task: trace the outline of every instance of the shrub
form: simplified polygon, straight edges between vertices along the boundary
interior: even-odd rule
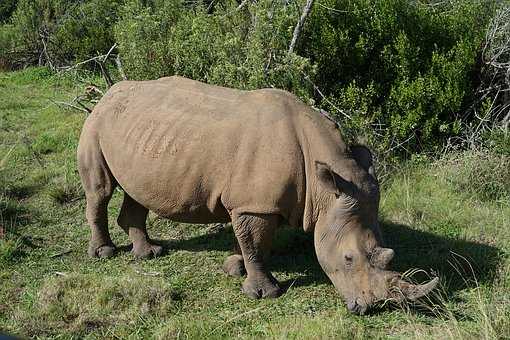
[[[75,60],[83,60],[94,56],[100,53],[106,53],[114,44],[113,28],[117,20],[117,11],[124,0],[90,0],[80,4],[68,11],[64,17],[59,20],[58,26],[52,38],[55,45],[52,53],[58,61],[68,63]]]
[[[220,3],[210,15],[203,6],[190,7],[180,0],[165,1],[127,1],[115,30],[128,76],[134,79],[149,79],[174,74],[178,74],[211,83],[245,89],[273,86],[288,89],[308,102],[317,102],[319,106],[332,112],[342,124],[345,135],[350,139],[352,135],[363,135],[365,140],[383,150],[402,144],[410,151],[435,147],[446,137],[460,133],[464,110],[471,103],[475,86],[472,80],[485,27],[493,10],[493,3],[484,1],[454,2],[431,4],[401,0],[358,0],[354,1],[326,0],[315,6],[302,34],[296,54],[287,55],[287,50],[295,23],[300,14],[301,7],[267,0],[252,3],[241,10],[236,10],[237,2]],[[326,99],[315,93],[305,77],[319,86]]]
[[[176,74],[214,84],[243,89],[275,87],[290,90],[306,102],[328,110],[338,120],[347,139],[352,141],[357,135],[380,151],[399,149],[411,152],[438,148],[446,138],[457,135],[473,120],[475,110],[466,110],[478,104],[483,110],[491,100],[492,93],[479,104],[476,100],[484,35],[497,6],[494,0],[447,1],[367,0],[326,0],[316,3],[305,25],[294,53],[288,54],[287,50],[304,1],[295,2],[267,0],[249,1],[240,10],[236,0],[211,1],[159,0],[34,0],[19,0],[11,25],[0,29],[0,47],[8,52],[0,52],[0,60],[17,60],[17,65],[52,62],[56,66],[104,53],[117,41],[126,74],[130,79],[151,79]]]
[[[188,7],[180,0],[146,2],[138,0],[127,1],[122,14],[122,18],[116,25],[116,36],[128,77],[135,79],[149,79],[176,74],[214,84],[244,89],[249,89],[272,86],[291,90],[305,99],[310,98],[311,88],[303,78],[303,70],[313,75],[313,70],[307,60],[296,55],[287,55],[286,51],[297,12],[294,7],[284,6],[276,2],[264,1],[248,5],[242,10],[236,10],[237,2],[228,2],[217,8],[212,14],[208,14],[205,6]]]
[[[300,46],[300,53],[311,60],[318,68],[316,81],[333,104],[348,111],[352,119],[346,121],[327,101],[322,104],[344,122],[344,129],[367,135],[366,131],[378,130],[366,136],[372,144],[378,144],[382,150],[403,143],[408,150],[418,150],[435,146],[445,137],[458,134],[463,113],[472,99],[475,87],[472,80],[486,25],[493,11],[494,3],[483,1],[426,2],[401,0],[360,0],[354,1],[328,0],[315,7]]]
[[[0,3],[0,24],[3,23],[7,22],[10,18],[12,14],[16,7],[17,1],[18,0],[2,0]]]
[[[352,1],[330,0],[316,7],[307,30],[306,39],[301,45],[302,52],[318,66],[317,83],[321,84],[324,93],[338,106],[346,109],[353,119],[344,121],[345,129],[354,129],[358,132],[373,131],[367,137],[382,150],[401,143],[410,150],[417,150],[436,145],[444,137],[457,134],[460,128],[459,121],[474,92],[473,75],[476,68],[477,56],[485,27],[492,11],[491,3],[482,1],[435,3],[410,2],[403,0]],[[335,8],[342,11],[333,12],[328,8]],[[325,103],[325,108],[333,109]]]
[[[15,39],[15,33],[12,25],[4,25],[0,27],[0,70],[9,70],[12,66],[12,55],[13,47]]]
[[[88,58],[101,53],[106,53],[113,44],[113,26],[117,19],[117,10],[123,0],[90,0],[85,2],[73,0],[55,0],[51,1],[45,0],[20,0],[13,15],[12,20],[14,39],[10,40],[14,42],[11,52],[11,58],[16,60],[17,67],[34,64],[49,64],[54,67],[71,63],[78,59]]]

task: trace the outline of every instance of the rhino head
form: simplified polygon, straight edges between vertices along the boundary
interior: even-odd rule
[[[398,302],[406,299],[415,300],[429,293],[437,284],[437,278],[424,285],[415,285],[402,280],[400,274],[386,269],[395,254],[392,249],[382,247],[382,240],[378,222],[379,188],[373,165],[370,151],[363,146],[351,147],[350,165],[343,170],[350,176],[345,178],[334,172],[329,165],[319,162],[314,163],[319,186],[322,187],[323,197],[317,204],[324,206],[320,213],[315,227],[314,242],[316,252],[320,265],[344,299],[350,311],[359,314],[364,314],[369,307],[378,301],[389,299]]]

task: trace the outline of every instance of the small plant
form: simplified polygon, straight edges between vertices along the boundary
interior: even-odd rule
[[[0,237],[0,265],[6,263],[14,261],[21,253],[21,248],[23,244],[21,238],[9,238],[4,235],[4,238]],[[2,229],[2,226],[0,226],[0,229]]]
[[[65,172],[63,177],[61,177],[54,181],[54,182],[49,189],[48,194],[53,201],[58,204],[63,205],[70,204],[76,202],[84,197],[84,193],[80,183],[76,176],[72,176],[67,172]]]

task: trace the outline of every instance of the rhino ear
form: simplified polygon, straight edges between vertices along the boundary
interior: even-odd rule
[[[373,163],[373,159],[371,151],[366,147],[362,145],[355,145],[350,147],[351,152],[353,157],[360,166],[364,169],[371,175],[376,178],[375,168]]]
[[[319,181],[323,188],[327,191],[334,194],[338,197],[342,193],[346,194],[354,198],[356,189],[354,185],[343,178],[332,170],[330,166],[322,162],[316,161],[315,164],[316,174]]]
[[[317,161],[315,163],[316,173],[318,180],[325,190],[336,195],[340,195],[340,190],[337,183],[335,174],[330,167],[330,166],[324,163]]]

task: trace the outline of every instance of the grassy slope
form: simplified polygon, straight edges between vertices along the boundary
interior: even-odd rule
[[[424,162],[394,174],[382,194],[382,227],[388,242],[398,252],[393,266],[401,271],[416,267],[438,272],[442,279],[443,288],[433,302],[435,307],[407,308],[385,308],[372,315],[361,317],[350,315],[316,262],[310,236],[295,230],[282,229],[278,234],[272,264],[274,275],[289,288],[285,295],[276,300],[252,301],[239,292],[241,280],[224,276],[220,268],[232,245],[233,237],[231,230],[216,230],[208,226],[176,224],[150,216],[149,231],[154,238],[163,240],[169,250],[164,257],[147,261],[137,261],[125,250],[111,260],[93,260],[86,257],[86,248],[89,232],[84,219],[84,202],[76,171],[75,150],[84,114],[56,107],[50,100],[69,100],[77,90],[69,82],[53,79],[44,69],[33,69],[15,73],[0,73],[0,220],[5,235],[0,240],[0,331],[29,336],[52,337],[59,335],[67,338],[88,336],[102,338],[174,337],[209,338],[233,336],[287,338],[392,337],[400,338],[435,337],[510,337],[510,259],[510,209],[508,192],[499,190],[499,202],[490,198],[480,201],[476,190],[461,184],[466,172],[479,171],[457,160],[436,162],[431,166]],[[128,241],[111,217],[112,237],[118,245],[128,245]],[[116,216],[120,197],[117,193],[110,207],[111,216]],[[464,259],[469,259],[474,272]]]

